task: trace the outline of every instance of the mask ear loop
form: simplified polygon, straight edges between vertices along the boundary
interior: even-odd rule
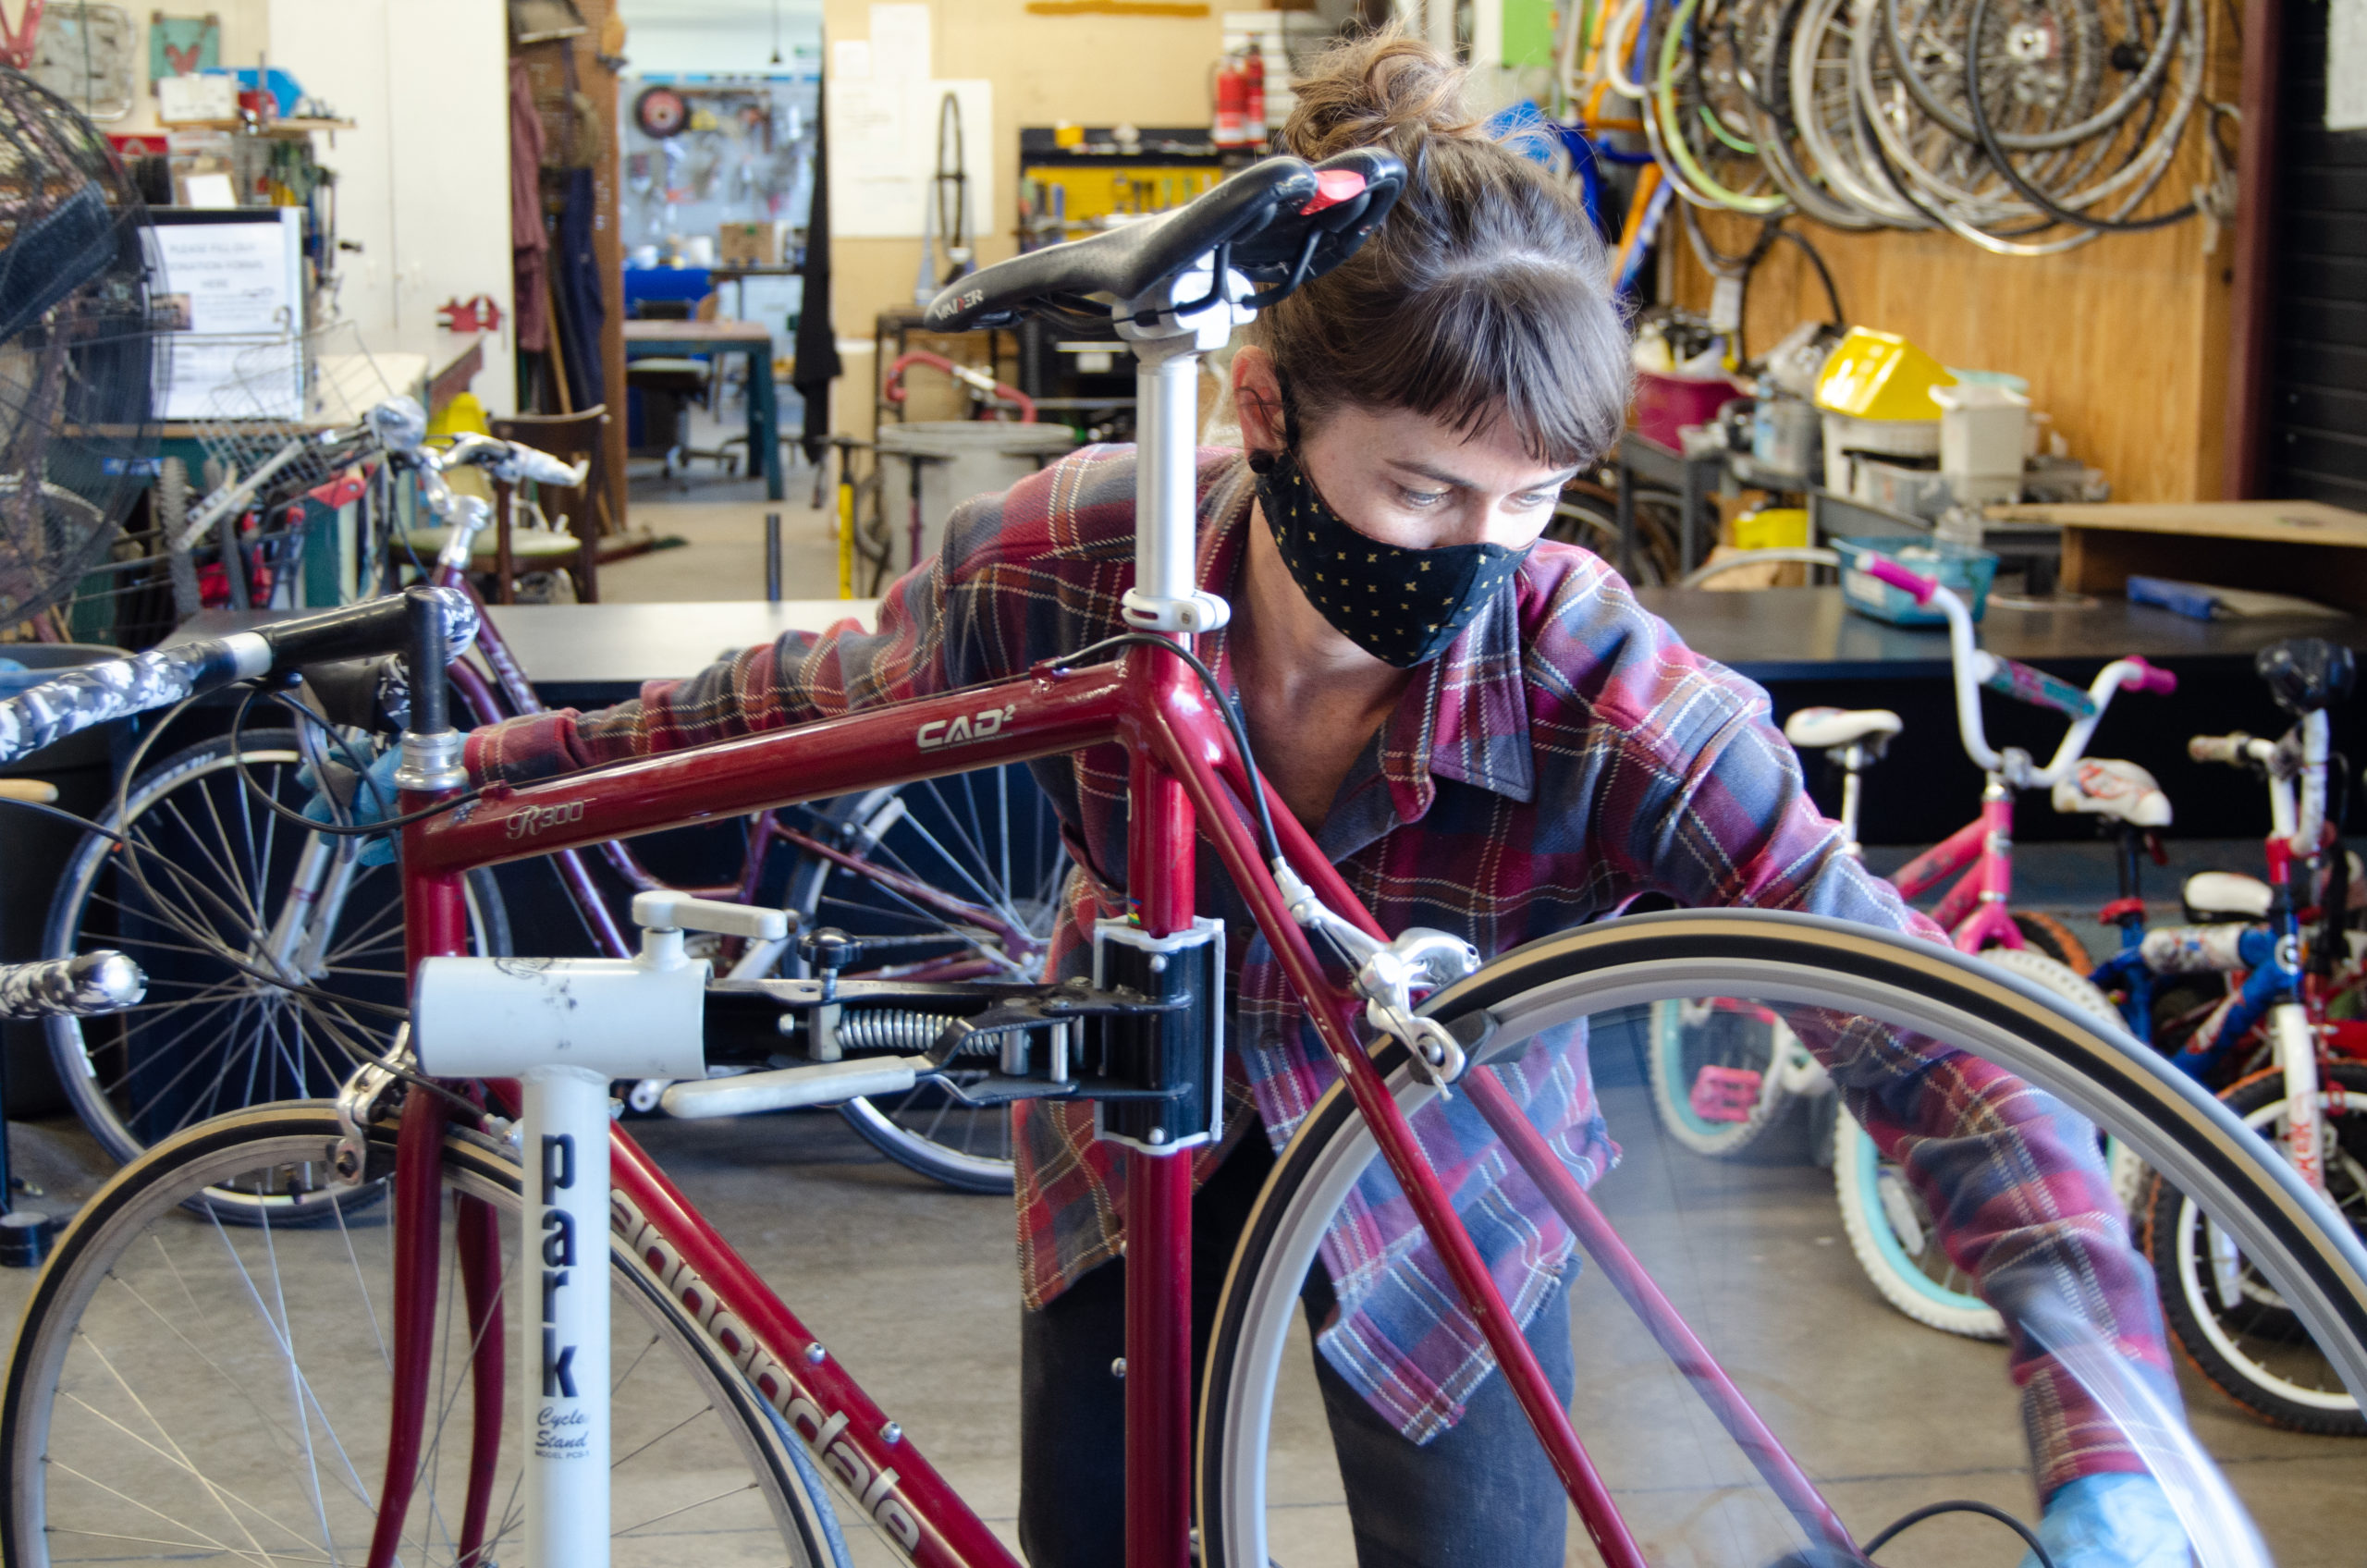
[[[1295,452],[1298,445],[1298,430],[1294,403],[1287,382],[1276,366],[1276,381],[1282,413],[1285,451]],[[1253,473],[1263,476],[1273,472],[1279,461],[1279,454],[1260,449],[1246,453],[1247,464]]]

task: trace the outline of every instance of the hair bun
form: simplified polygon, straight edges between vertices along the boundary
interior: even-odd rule
[[[1361,147],[1385,146],[1413,166],[1424,141],[1440,138],[1484,140],[1481,121],[1464,99],[1467,72],[1392,23],[1386,28],[1333,44],[1317,60],[1309,76],[1293,85],[1298,102],[1280,133],[1282,150],[1311,162]]]

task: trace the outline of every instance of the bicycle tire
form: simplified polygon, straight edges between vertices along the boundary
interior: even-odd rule
[[[1647,1075],[1659,1124],[1670,1136],[1693,1152],[1718,1158],[1736,1158],[1763,1141],[1767,1134],[1784,1121],[1796,1097],[1784,1088],[1780,1065],[1795,1036],[1779,1019],[1749,1017],[1709,1002],[1709,1018],[1689,1017],[1697,1009],[1680,1001],[1658,1003],[1649,1011],[1646,1047]],[[1691,1088],[1703,1066],[1740,1067],[1760,1073],[1760,1092],[1745,1120],[1719,1122],[1701,1116],[1691,1104]],[[1694,1032],[1706,1025],[1708,1039]]]
[[[86,1560],[80,1545],[121,1562],[126,1534],[143,1537],[159,1558],[202,1550],[215,1530],[234,1537],[224,1556],[279,1560],[234,1538],[288,1527],[308,1561],[362,1562],[383,1468],[388,1362],[362,1348],[389,1323],[387,1225],[360,1231],[332,1208],[322,1221],[232,1229],[190,1219],[186,1205],[245,1170],[325,1164],[339,1132],[332,1107],[313,1102],[249,1109],[188,1129],[120,1171],[78,1217],[36,1286],[9,1362],[0,1439],[6,1469],[0,1555],[19,1568]],[[610,1234],[619,1389],[612,1505],[619,1516],[669,1527],[619,1535],[619,1563],[680,1562],[687,1528],[774,1528],[796,1568],[840,1563],[828,1502],[730,1359],[618,1235]],[[450,1360],[470,1354],[470,1322],[453,1310],[452,1202],[447,1199],[438,1352],[441,1371],[403,1561],[450,1565],[458,1499],[438,1511],[436,1490],[465,1488],[471,1410]],[[448,1134],[446,1186],[516,1216],[520,1170],[508,1146],[457,1129]],[[394,1158],[394,1123],[368,1130],[374,1163]],[[747,1471],[730,1494],[714,1493],[709,1469]],[[171,1322],[142,1293],[153,1284],[171,1287]],[[494,1547],[517,1544],[509,1502]],[[182,1498],[198,1503],[202,1520],[171,1519]],[[91,1452],[105,1458],[104,1480],[77,1461]],[[276,1265],[300,1271],[300,1289],[281,1287]],[[514,1463],[523,1445],[504,1440],[501,1459]],[[514,1496],[497,1473],[493,1497]],[[515,1378],[504,1395],[515,1417]]]
[[[2306,1386],[2296,1374],[2308,1372],[2313,1348],[2288,1307],[2243,1267],[2239,1252],[2224,1259],[2237,1301],[2226,1301],[2212,1254],[2218,1229],[2200,1208],[2166,1181],[2154,1180],[2143,1226],[2144,1247],[2154,1268],[2166,1322],[2181,1354],[2219,1392],[2271,1426],[2323,1435],[2367,1437],[2367,1414],[2338,1382],[2329,1390],[2322,1377]],[[2334,1147],[2325,1162],[2330,1195],[2357,1227],[2367,1204],[2367,1064],[2337,1061],[2323,1065],[2322,1115]],[[2286,1101],[2281,1070],[2253,1075],[2224,1091],[2222,1097],[2237,1116],[2254,1128],[2272,1127]]]
[[[1870,1136],[1844,1109],[1836,1123],[1834,1168],[1836,1197],[1852,1254],[1883,1299],[1907,1317],[1941,1331],[1984,1341],[2004,1338],[2005,1323],[1939,1249],[1931,1214],[1914,1187],[1903,1179],[1895,1163],[1881,1156]],[[1988,949],[1982,959],[2050,991],[2101,1022],[2116,1026],[2119,1016],[2107,997],[2079,972],[2032,948]]]
[[[1630,917],[1532,943],[1503,956],[1426,1002],[1422,1011],[1451,1025],[1488,1015],[1495,1027],[1473,1055],[1475,1072],[1562,1022],[1686,996],[1750,995],[1763,1000],[1846,1010],[1959,1044],[2051,1091],[2083,1115],[2126,1129],[2152,1160],[2211,1193],[2336,1355],[2350,1382],[2367,1388],[2367,1253],[2357,1237],[2330,1224],[2290,1170],[2213,1099],[2137,1043],[2019,979],[1937,945],[1822,917],[1761,911],[1690,911]],[[1277,1375],[1302,1283],[1332,1213],[1375,1157],[1372,1138],[1343,1086],[1335,1084],[1304,1119],[1261,1192],[1224,1281],[1201,1386],[1196,1455],[1198,1537],[1204,1568],[1264,1568],[1266,1464]],[[1408,1114],[1439,1092],[1413,1072],[1406,1050],[1392,1038],[1372,1047],[1373,1061]]]
[[[821,803],[814,810],[816,836],[959,897],[992,904],[1033,940],[1048,940],[1063,910],[1059,895],[1067,863],[1055,819],[1033,778],[1015,766],[874,790]],[[963,1108],[940,1088],[926,1084],[895,1098],[854,1099],[841,1107],[850,1124],[880,1152],[918,1173],[959,1191],[1009,1194],[1015,1180],[1007,1107]],[[791,874],[790,902],[807,928],[839,925],[859,939],[918,945],[877,947],[852,974],[870,973],[880,959],[959,947],[945,935],[957,928],[864,880],[865,874],[809,854]],[[1006,964],[1016,976],[1041,978],[1040,950]],[[989,965],[999,950],[991,940],[972,946]],[[906,1048],[924,1048],[935,1036],[905,1043]]]
[[[354,1066],[355,1046],[383,1053],[399,1021],[393,1013],[337,1010],[241,972],[217,955],[216,943],[251,961],[286,907],[306,838],[249,798],[235,762],[284,804],[300,806],[312,792],[295,779],[302,759],[294,730],[269,729],[198,741],[142,771],[99,825],[148,849],[145,888],[128,873],[113,839],[88,833],[63,869],[44,926],[41,956],[55,958],[105,946],[127,951],[149,975],[148,998],[133,1009],[96,1019],[45,1019],[44,1031],[64,1092],[79,1117],[113,1159],[125,1162],[184,1125],[243,1106],[332,1095]],[[399,1008],[407,1001],[398,871],[354,865],[310,983],[336,995]],[[490,870],[470,872],[465,889],[475,951],[504,956],[511,951],[508,914]],[[170,1040],[138,1039],[142,1030],[178,1027]],[[193,1045],[184,1043],[199,1028],[217,1031]]]
[[[2072,972],[2074,977],[2085,985],[2085,977],[2096,967],[2083,942],[2064,922],[2054,916],[2036,912],[2017,911],[2011,916],[2026,944]],[[2082,995],[2080,1002],[2086,1006],[2091,998]]]

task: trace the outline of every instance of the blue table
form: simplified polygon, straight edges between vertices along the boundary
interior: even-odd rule
[[[761,461],[768,500],[782,500],[784,490],[773,366],[773,335],[761,322],[632,320],[623,325],[623,345],[627,360],[741,353],[748,356],[748,439],[752,462]]]

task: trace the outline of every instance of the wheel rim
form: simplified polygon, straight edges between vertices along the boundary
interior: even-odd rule
[[[2233,1243],[2243,1302],[2233,1307],[2220,1301],[2205,1236],[2219,1230],[2198,1205],[2182,1195],[2177,1203],[2174,1254],[2177,1282],[2196,1327],[2222,1358],[2257,1387],[2304,1408],[2332,1413],[2358,1413],[2360,1407],[2305,1334],[2301,1333],[2290,1307]],[[2336,1139],[2333,1158],[2326,1162],[2330,1197],[2356,1230],[2367,1225],[2367,1168]],[[2245,1124],[2266,1137],[2278,1130],[2285,1101],[2275,1097],[2243,1115]],[[2304,1360],[2312,1363],[2336,1388],[2297,1381],[2292,1374]],[[2347,1096],[2322,1092],[2323,1110],[2336,1113],[2347,1109]],[[2231,1327],[2230,1317],[2239,1311],[2247,1316],[2244,1325]],[[2323,1123],[2332,1132],[2337,1121],[2330,1114]]]
[[[2292,1176],[2216,1106],[2136,1046],[2034,988],[1948,950],[1876,937],[1834,920],[1760,912],[1689,912],[1640,917],[1533,944],[1433,998],[1423,1011],[1443,1021],[1466,1022],[1484,1010],[1494,1026],[1474,1063],[1512,1059],[1542,1030],[1676,998],[1748,995],[1774,1002],[1838,1010],[1956,1043],[2054,1092],[2086,1115],[2129,1127],[2146,1154],[2228,1196],[2247,1232],[2277,1258],[2275,1268],[2337,1338],[2354,1372],[2367,1357],[2367,1258],[2353,1237],[2323,1228],[2300,1203]],[[1321,1225],[1373,1158],[1373,1140],[1337,1087],[1308,1114],[1258,1208],[1229,1279],[1202,1404],[1201,1516],[1203,1547],[1226,1568],[1267,1562],[1265,1462],[1274,1386],[1302,1276],[1321,1244]],[[2155,1412],[2144,1397],[2122,1402],[2125,1437],[2141,1441],[2148,1466],[2175,1494],[2203,1562],[2262,1562],[2248,1522],[2214,1466],[2175,1418]],[[2128,1376],[2113,1353],[2049,1323],[2049,1349],[2093,1390]],[[1376,1052],[1402,1109],[1417,1112],[1436,1092],[1413,1081],[1400,1046]]]
[[[205,1117],[259,1103],[333,1095],[361,1056],[382,1054],[392,1038],[396,1014],[407,999],[399,876],[393,866],[331,868],[309,929],[283,923],[289,888],[311,837],[250,798],[227,749],[166,763],[127,800],[126,827],[111,813],[105,822],[144,850],[135,876],[124,855],[87,847],[70,870],[48,947],[52,957],[107,945],[125,950],[149,975],[148,998],[132,1009],[103,1018],[48,1020],[52,1044],[80,1069],[77,1107],[118,1159],[128,1158]],[[312,792],[296,779],[301,759],[287,732],[264,732],[239,748],[251,777],[282,804],[300,807]],[[482,951],[489,920],[473,878],[464,887],[473,943]],[[300,974],[320,996],[304,996],[224,961],[224,949],[263,974]],[[276,945],[294,962],[272,960],[275,927],[288,936]]]
[[[318,1113],[308,1129],[256,1138],[192,1138],[217,1145],[103,1219],[113,1267],[75,1281],[46,1304],[59,1327],[31,1350],[20,1344],[11,1378],[17,1562],[119,1560],[127,1534],[156,1550],[255,1563],[362,1560],[383,1476],[391,1305],[390,1228],[384,1209],[292,1226],[224,1227],[174,1209],[176,1199],[233,1182],[247,1168],[316,1160],[336,1127]],[[615,1332],[614,1558],[621,1565],[679,1562],[706,1541],[760,1537],[805,1563],[785,1450],[747,1425],[754,1397],[718,1381],[730,1366],[718,1357],[699,1365],[668,1329],[661,1289],[636,1267],[619,1274]],[[460,1303],[447,1202],[436,1353],[421,1476],[400,1551],[403,1562],[449,1568],[467,1472],[469,1320]],[[518,1552],[516,1300],[508,1308],[505,1440],[493,1494],[492,1559]],[[448,1165],[448,1186],[497,1206],[508,1274],[514,1275],[518,1236],[514,1165],[458,1146]],[[247,1121],[288,1129],[301,1114],[273,1110]]]

